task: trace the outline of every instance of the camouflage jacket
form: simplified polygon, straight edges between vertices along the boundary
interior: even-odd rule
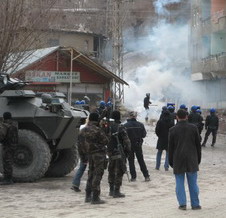
[[[98,122],[89,121],[87,125],[81,130],[79,134],[78,147],[80,155],[97,153],[100,152],[106,152],[106,146],[108,143],[108,139],[107,137],[101,128],[98,127]]]
[[[7,127],[7,131],[5,139],[2,142],[3,146],[7,146],[14,147],[18,144],[18,123],[15,121],[11,120],[7,120],[3,122],[6,127]]]
[[[126,131],[125,127],[119,122],[114,122],[110,125],[109,142],[107,147],[108,153],[109,157],[110,156],[119,154],[119,150],[117,140],[115,136],[115,134],[117,134],[120,142],[123,148],[125,154],[128,158],[128,156],[131,150],[131,145],[130,140]]]

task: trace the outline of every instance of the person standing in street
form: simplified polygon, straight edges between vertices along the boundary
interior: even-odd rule
[[[104,173],[106,158],[106,147],[108,143],[108,139],[103,130],[99,126],[99,115],[96,113],[90,113],[88,120],[88,124],[80,131],[79,136],[78,146],[82,153],[88,155],[88,160],[89,166],[88,177],[86,187],[86,195],[85,202],[90,202],[93,204],[102,204],[106,202],[102,200],[101,201],[100,197],[100,184]]]
[[[3,180],[0,184],[1,185],[9,185],[13,184],[13,158],[16,147],[18,144],[18,123],[12,119],[12,116],[10,112],[5,112],[3,115],[3,124],[5,129],[6,127],[6,135],[2,142],[1,141],[2,145],[3,153],[2,151],[3,157]]]
[[[216,138],[219,125],[219,119],[217,115],[216,116],[216,112],[215,108],[211,108],[210,111],[210,115],[208,115],[205,121],[205,129],[208,131],[206,131],[204,140],[202,144],[203,147],[207,146],[206,145],[206,143],[210,134],[212,133],[212,143],[211,145],[213,148],[216,142]]]
[[[170,115],[170,113],[168,110],[164,110],[166,111],[163,111],[161,117],[158,121],[155,130],[155,132],[158,137],[157,146],[158,151],[156,157],[156,168],[154,169],[158,170],[160,169],[162,152],[165,150],[166,151],[164,169],[165,167],[165,171],[168,171],[169,167],[168,156],[168,136],[169,130],[173,125],[174,127],[174,121]]]
[[[199,165],[201,161],[201,148],[200,139],[197,127],[187,121],[187,112],[182,109],[177,110],[177,115],[178,123],[174,127],[170,128],[169,133],[169,145],[168,149],[169,153],[169,163],[172,168],[175,175],[176,183],[176,194],[179,205],[179,209],[186,210],[187,206],[187,202],[186,197],[184,181],[186,174],[190,196],[191,202],[191,206],[193,210],[201,209],[199,198],[199,188],[197,182],[197,172],[199,169]]]
[[[99,106],[96,110],[96,113],[98,113],[101,120],[104,116],[105,115],[102,115],[105,109],[106,109],[106,105],[105,101],[101,100],[103,101],[100,101]]]
[[[80,164],[78,169],[73,179],[72,185],[71,189],[75,191],[76,192],[81,192],[80,187],[79,189],[80,185],[81,179],[87,167],[88,163],[88,155],[84,153],[83,154],[83,149],[79,146],[78,147],[78,151],[80,159]],[[80,130],[86,126],[87,122],[84,123],[84,124],[80,126]],[[79,144],[80,136],[78,136],[78,144]]]
[[[135,154],[146,182],[150,181],[150,176],[148,171],[144,160],[142,146],[143,142],[143,138],[147,137],[146,136],[146,130],[144,126],[141,122],[136,121],[137,116],[137,112],[133,111],[132,110],[129,114],[129,118],[125,124],[124,125],[128,134],[129,138],[131,142],[131,151],[128,158],[131,177],[131,181],[136,181],[137,174],[136,173],[134,158],[135,160]]]
[[[146,113],[145,117],[145,121],[148,121],[149,113],[149,105],[153,103],[151,102],[150,101],[150,93],[146,93],[146,97],[144,99],[144,106]]]
[[[114,198],[118,198],[125,197],[125,194],[124,194],[120,192],[120,188],[122,184],[123,175],[127,170],[126,163],[126,159],[128,156],[130,152],[131,148],[130,141],[124,126],[121,123],[120,118],[121,120],[121,115],[119,111],[116,110],[112,112],[111,118],[114,119],[114,122],[110,124],[109,141],[107,148],[108,147],[109,164],[108,169],[109,174],[108,175],[108,180],[110,189],[109,196],[113,196]]]
[[[88,156],[85,154],[81,154],[81,152],[79,152],[80,158],[80,164],[78,169],[73,179],[72,185],[71,189],[75,191],[76,192],[81,192],[80,185],[81,179],[87,167],[88,161]]]
[[[200,142],[201,140],[201,134],[203,127],[203,118],[200,113],[197,112],[198,109],[197,106],[193,105],[191,108],[191,111],[189,115],[188,116],[188,122],[193,124],[197,126],[200,136]]]

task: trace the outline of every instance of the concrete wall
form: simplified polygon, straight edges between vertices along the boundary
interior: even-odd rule
[[[70,46],[75,48],[80,51],[85,52],[93,52],[94,50],[94,46],[93,44],[94,40],[94,36],[86,34],[75,33],[63,32],[51,32],[51,33],[45,35],[45,41],[46,47],[57,46],[57,45],[64,46]],[[54,44],[54,41],[59,42],[56,44]]]

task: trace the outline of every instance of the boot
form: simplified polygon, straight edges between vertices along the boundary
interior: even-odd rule
[[[91,198],[92,200],[91,195],[91,191],[86,191],[85,203],[87,203],[91,202]]]
[[[126,195],[120,192],[120,188],[115,188],[113,196],[113,198],[124,198],[125,196]]]
[[[79,189],[80,188],[74,185],[70,188],[76,192],[81,192],[81,190]]]
[[[113,196],[114,194],[114,185],[110,185],[109,194],[109,196]]]
[[[94,191],[93,194],[91,202],[91,204],[103,204],[106,202],[104,201],[99,198],[99,193],[101,192],[97,191]]]

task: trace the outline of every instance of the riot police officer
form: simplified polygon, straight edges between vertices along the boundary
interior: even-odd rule
[[[216,114],[216,110],[215,108],[211,108],[210,111],[210,115],[208,115],[205,121],[205,129],[208,131],[206,131],[204,140],[202,144],[202,145],[204,148],[208,139],[208,137],[212,132],[213,139],[212,137],[212,142],[211,146],[214,147],[214,145],[216,142],[216,138],[219,125],[219,120]]]
[[[18,126],[17,122],[12,120],[12,116],[10,112],[5,112],[3,115],[3,123],[6,129],[6,135],[2,142],[3,154],[3,176],[4,176],[3,180],[0,184],[3,185],[8,185],[13,184],[13,158],[14,152],[18,143]]]
[[[200,137],[200,142],[201,140],[201,134],[203,127],[203,118],[197,111],[197,106],[193,105],[191,108],[191,111],[189,115],[188,116],[188,122],[193,124],[196,125],[196,126],[198,129]]]
[[[125,195],[119,191],[122,184],[122,181],[123,175],[126,171],[126,159],[128,156],[130,152],[131,148],[130,141],[129,139],[125,128],[121,123],[120,118],[121,120],[121,115],[119,111],[115,110],[114,112],[113,110],[111,117],[115,121],[110,123],[109,134],[108,152],[109,160],[109,165],[108,170],[109,172],[108,179],[110,190],[109,195],[114,197],[115,198],[125,197]]]

